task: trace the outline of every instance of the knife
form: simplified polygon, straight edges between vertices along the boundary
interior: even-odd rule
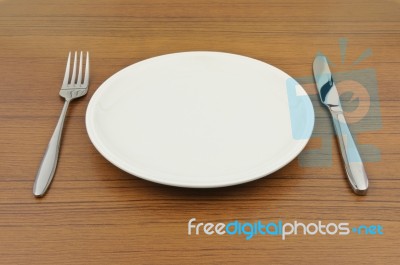
[[[314,76],[320,97],[320,99],[324,105],[328,108],[332,116],[334,126],[341,152],[342,158],[344,162],[348,179],[353,190],[358,195],[365,195],[368,189],[368,179],[359,153],[357,147],[351,134],[344,116],[343,113],[338,92],[332,77],[326,57],[322,56],[317,56],[314,61],[313,68]]]

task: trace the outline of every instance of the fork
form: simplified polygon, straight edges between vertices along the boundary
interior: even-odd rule
[[[70,70],[71,52],[69,52],[64,79],[59,93],[65,100],[63,108],[55,129],[46,150],[38,170],[33,188],[33,194],[37,197],[42,197],[48,189],[56,171],[60,147],[62,133],[64,122],[69,104],[74,99],[84,96],[88,92],[89,78],[89,52],[86,53],[86,62],[84,78],[82,83],[83,69],[82,70],[83,57],[83,52],[80,51],[78,76],[76,75],[77,69],[77,52],[75,51],[72,74],[70,79]]]

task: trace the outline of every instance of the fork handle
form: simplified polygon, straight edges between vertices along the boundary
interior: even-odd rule
[[[55,173],[57,165],[60,147],[62,133],[64,122],[70,101],[66,100],[63,107],[61,114],[57,123],[56,127],[50,140],[38,170],[33,188],[33,192],[34,196],[39,197],[43,197],[49,187]]]
[[[333,122],[339,144],[343,161],[344,161],[346,173],[347,173],[348,179],[354,192],[358,195],[365,195],[368,189],[368,179],[361,158],[354,140],[351,134],[344,116],[342,112],[331,111]]]

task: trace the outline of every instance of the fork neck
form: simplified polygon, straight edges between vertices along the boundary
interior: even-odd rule
[[[62,109],[60,117],[57,124],[57,127],[61,127],[60,129],[62,130],[63,125],[67,112],[69,104],[71,100],[65,100],[64,105]]]

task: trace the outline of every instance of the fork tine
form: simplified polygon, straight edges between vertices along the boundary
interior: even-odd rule
[[[76,74],[77,58],[77,52],[75,51],[74,61],[73,68],[72,77],[70,83],[70,84],[74,85],[75,83]]]
[[[70,64],[71,52],[69,52],[66,68],[65,74],[62,86],[66,86],[68,83],[69,74],[70,70]]]
[[[78,77],[76,83],[79,87],[82,83],[82,60],[83,54],[81,50],[80,54],[79,67]]]
[[[84,84],[82,84],[86,87],[88,86],[89,80],[89,53],[88,51],[86,55],[86,60],[85,73]]]

